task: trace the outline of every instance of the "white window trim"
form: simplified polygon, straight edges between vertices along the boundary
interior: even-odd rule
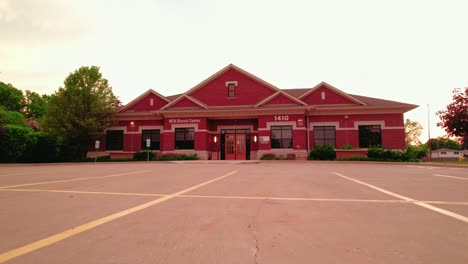
[[[227,87],[232,84],[234,84],[237,88],[238,84],[238,81],[226,81],[225,86]]]

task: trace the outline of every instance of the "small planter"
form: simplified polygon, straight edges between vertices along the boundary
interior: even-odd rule
[[[355,157],[367,157],[367,155],[368,149],[335,149],[337,159],[343,159]]]

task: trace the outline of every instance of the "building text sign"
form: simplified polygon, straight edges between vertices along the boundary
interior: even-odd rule
[[[181,124],[196,123],[200,123],[201,121],[200,119],[196,119],[189,118],[185,119],[168,119],[168,122],[171,124]]]

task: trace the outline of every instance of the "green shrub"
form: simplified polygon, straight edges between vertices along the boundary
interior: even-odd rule
[[[271,153],[267,153],[261,156],[263,157],[259,158],[262,160],[275,160],[273,159],[277,158],[275,154]]]
[[[37,135],[30,129],[26,127],[15,125],[6,125],[0,128],[0,162],[17,162],[22,156],[29,146],[33,144],[37,141]]]
[[[353,149],[353,146],[349,144],[347,145],[345,145],[341,146],[341,149]]]
[[[193,154],[189,155],[187,154],[169,153],[165,153],[167,154],[160,155],[156,157],[156,160],[160,161],[164,161],[183,160],[197,160],[199,159],[197,155],[198,154]]]
[[[321,145],[319,144],[314,146],[314,147],[310,152],[308,159],[311,160],[332,160],[336,159],[336,154],[333,146],[329,144],[325,145]]]
[[[134,152],[133,159],[135,160],[142,161],[146,161],[148,158],[149,155],[149,160],[155,160],[156,155],[154,154],[156,153],[149,151],[151,152],[145,151]]]

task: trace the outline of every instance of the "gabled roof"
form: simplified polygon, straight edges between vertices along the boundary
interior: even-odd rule
[[[168,104],[161,108],[161,110],[163,110],[171,107],[175,105],[179,102],[185,99],[186,99],[201,107],[205,109],[208,109],[208,106],[202,102],[186,94],[182,94],[182,95],[178,97],[172,101]]]
[[[211,81],[215,79],[224,73],[232,69],[239,72],[244,75],[262,84],[271,89],[275,92],[281,91],[281,89],[248,72],[238,67],[233,64],[230,64],[225,67],[209,77],[195,86],[189,90],[182,94],[181,94],[176,98],[169,104],[163,107],[161,110],[169,108],[172,106],[174,101],[177,101],[184,97],[185,95],[189,95],[193,93]],[[297,98],[291,99],[293,98],[290,99],[297,101]],[[176,96],[171,96],[171,98],[175,97]]]
[[[281,90],[278,90],[277,92],[266,98],[261,101],[254,106],[257,107],[258,107],[267,103],[273,99],[281,95],[282,95],[295,102],[298,104],[303,105],[307,105],[306,103],[296,98],[285,92]]]
[[[128,109],[150,94],[153,94],[160,98],[169,103],[171,101],[162,95],[151,89],[150,89],[135,99],[130,102],[126,105],[119,109],[118,112],[122,112]]]
[[[323,87],[324,87],[345,98],[351,101],[361,105],[366,105],[365,103],[350,95],[327,83],[326,82],[322,82],[310,89],[303,94],[298,97],[298,99],[302,99],[309,95],[310,94]]]

